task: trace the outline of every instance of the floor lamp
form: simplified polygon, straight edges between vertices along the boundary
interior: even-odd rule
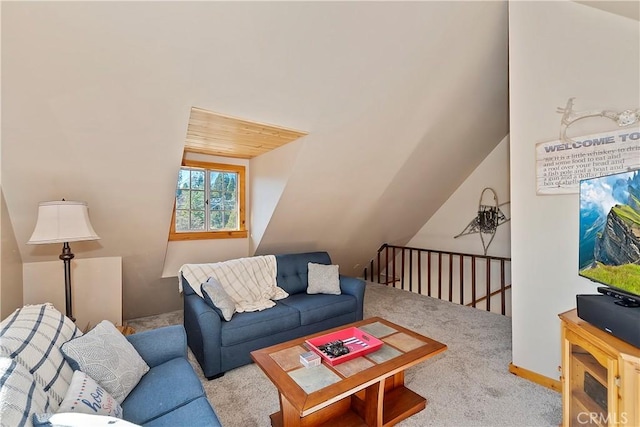
[[[39,202],[37,223],[28,244],[42,244],[63,243],[63,248],[59,258],[64,262],[66,310],[66,316],[75,321],[72,312],[72,297],[70,261],[75,257],[70,249],[69,242],[95,240],[100,239],[93,229],[89,219],[87,203],[78,201],[63,201]]]

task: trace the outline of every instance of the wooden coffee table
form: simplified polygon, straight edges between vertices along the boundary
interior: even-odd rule
[[[390,426],[424,409],[427,400],[404,386],[404,370],[446,350],[446,345],[378,317],[375,317],[251,352],[252,358],[274,384],[279,391],[280,411],[270,416],[272,426]],[[306,368],[300,363],[299,355],[307,351],[305,340],[354,326],[384,341],[384,345],[376,352],[333,366],[323,360],[320,366]]]

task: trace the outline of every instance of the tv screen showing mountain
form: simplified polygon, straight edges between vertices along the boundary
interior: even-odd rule
[[[592,280],[617,289],[640,296],[640,171],[637,170],[583,180],[580,183],[579,274]]]

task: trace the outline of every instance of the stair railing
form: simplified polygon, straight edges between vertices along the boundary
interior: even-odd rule
[[[509,258],[391,245],[385,243],[378,250],[376,256],[364,270],[364,279],[414,292],[460,304],[478,308],[483,308],[489,311],[498,312],[498,307],[494,304],[500,304],[499,311],[503,316],[510,312],[511,276],[511,259]]]

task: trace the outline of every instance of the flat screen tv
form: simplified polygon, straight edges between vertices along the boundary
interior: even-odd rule
[[[598,288],[599,292],[627,300],[632,304],[640,302],[640,171],[636,170],[581,180],[579,189],[580,209],[579,244],[579,275],[602,284],[608,288]],[[613,290],[615,295],[610,294],[608,290]]]

